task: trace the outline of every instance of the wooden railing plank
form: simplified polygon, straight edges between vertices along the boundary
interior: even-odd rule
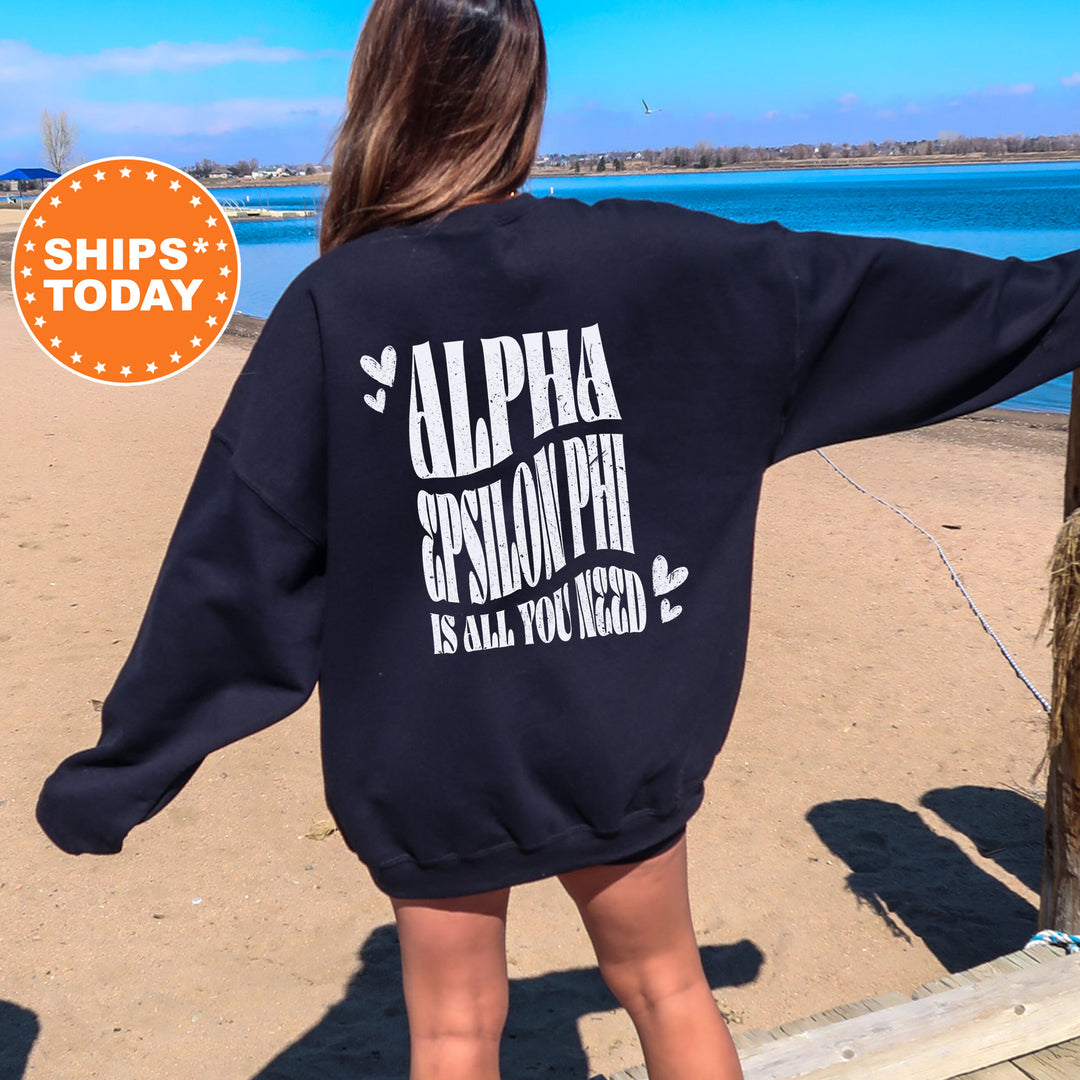
[[[1018,1059],[1015,1064],[1025,1078],[1032,1080],[1076,1080],[1080,1075],[1080,1039],[1067,1044],[1049,1048]]]
[[[957,1080],[1029,1080],[1031,1079],[1013,1064],[1009,1062],[1005,1062],[954,1078]]]
[[[813,1030],[747,1052],[742,1059],[746,1080],[937,1080],[945,1080],[1042,1049],[1080,1036],[1080,955],[1034,966],[976,984],[948,990],[905,1004]]]

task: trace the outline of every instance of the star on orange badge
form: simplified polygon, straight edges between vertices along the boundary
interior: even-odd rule
[[[175,167],[152,159],[121,157],[98,160],[70,170],[41,193],[21,223],[12,257],[13,290],[21,320],[42,350],[63,367],[93,381],[125,385],[155,382],[179,373],[205,355],[222,334],[236,305],[240,276],[239,248],[226,214],[202,185]]]

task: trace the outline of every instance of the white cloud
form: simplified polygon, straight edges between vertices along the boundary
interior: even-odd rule
[[[244,129],[278,128],[315,122],[337,121],[344,110],[344,100],[336,96],[305,99],[237,98],[202,104],[181,104],[162,102],[81,102],[76,110],[80,124],[89,130],[112,134],[145,134],[157,136],[218,135]]]
[[[1080,70],[1060,79],[1061,84],[1067,87],[1075,87],[1080,86]]]
[[[96,76],[126,77],[150,74],[155,72],[176,73],[191,72],[238,62],[276,64],[329,57],[345,57],[345,53],[332,50],[309,52],[289,47],[264,45],[254,39],[239,39],[226,43],[186,43],[160,42],[147,46],[106,49],[96,53],[67,55],[45,52],[19,40],[0,40],[0,82],[23,82],[29,80],[69,81]]]
[[[778,118],[781,114],[779,110],[774,109],[770,110],[763,114],[762,119],[769,121]]]
[[[836,100],[844,111],[849,110],[860,104],[860,99],[858,95],[852,92],[850,92],[843,95]]]
[[[1006,96],[1027,96],[1035,92],[1037,86],[1033,83],[1014,83],[1009,85],[995,84],[986,87],[981,93],[985,96],[991,97]]]
[[[62,68],[64,58],[57,55],[46,54],[21,41],[11,40],[0,40],[0,82],[23,83],[66,76]]]

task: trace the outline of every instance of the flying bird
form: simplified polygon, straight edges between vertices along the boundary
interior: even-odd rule
[[[662,109],[653,109],[649,107],[646,101],[642,98],[642,103],[644,107],[646,115],[651,115],[663,111]]]

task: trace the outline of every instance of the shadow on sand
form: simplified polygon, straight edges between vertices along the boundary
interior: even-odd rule
[[[1044,811],[1042,805],[1027,797],[1011,790],[973,786],[965,786],[952,789],[938,789],[927,792],[920,800],[921,804],[934,812],[953,828],[969,837],[982,857],[990,858],[1036,893],[1040,892],[1044,841]]]
[[[401,1080],[408,1072],[408,1026],[402,994],[399,948],[394,925],[377,927],[360,948],[360,966],[350,981],[343,1000],[329,1009],[323,1019],[252,1078],[258,1080]],[[503,1075],[556,1077],[562,1080],[588,1080],[587,1058],[577,1030],[577,1021],[585,1015],[614,1008],[616,1003],[594,967],[510,980],[510,1015],[503,1041],[502,1060]],[[712,988],[743,985],[756,979],[764,958],[753,942],[743,941],[731,945],[703,947],[702,960]]]
[[[819,804],[806,817],[827,847],[851,868],[846,884],[860,901],[869,905],[898,936],[910,939],[907,930],[921,939],[948,971],[959,971],[1024,947],[1036,928],[1037,912],[1032,905],[970,861],[956,843],[933,832],[917,813],[878,799],[852,799]],[[973,815],[981,801],[961,789],[929,793],[927,805],[953,812],[956,820],[966,820],[974,830]]]
[[[22,1080],[25,1074],[28,1057],[40,1031],[40,1024],[35,1013],[11,1002],[0,999],[0,1080]]]

